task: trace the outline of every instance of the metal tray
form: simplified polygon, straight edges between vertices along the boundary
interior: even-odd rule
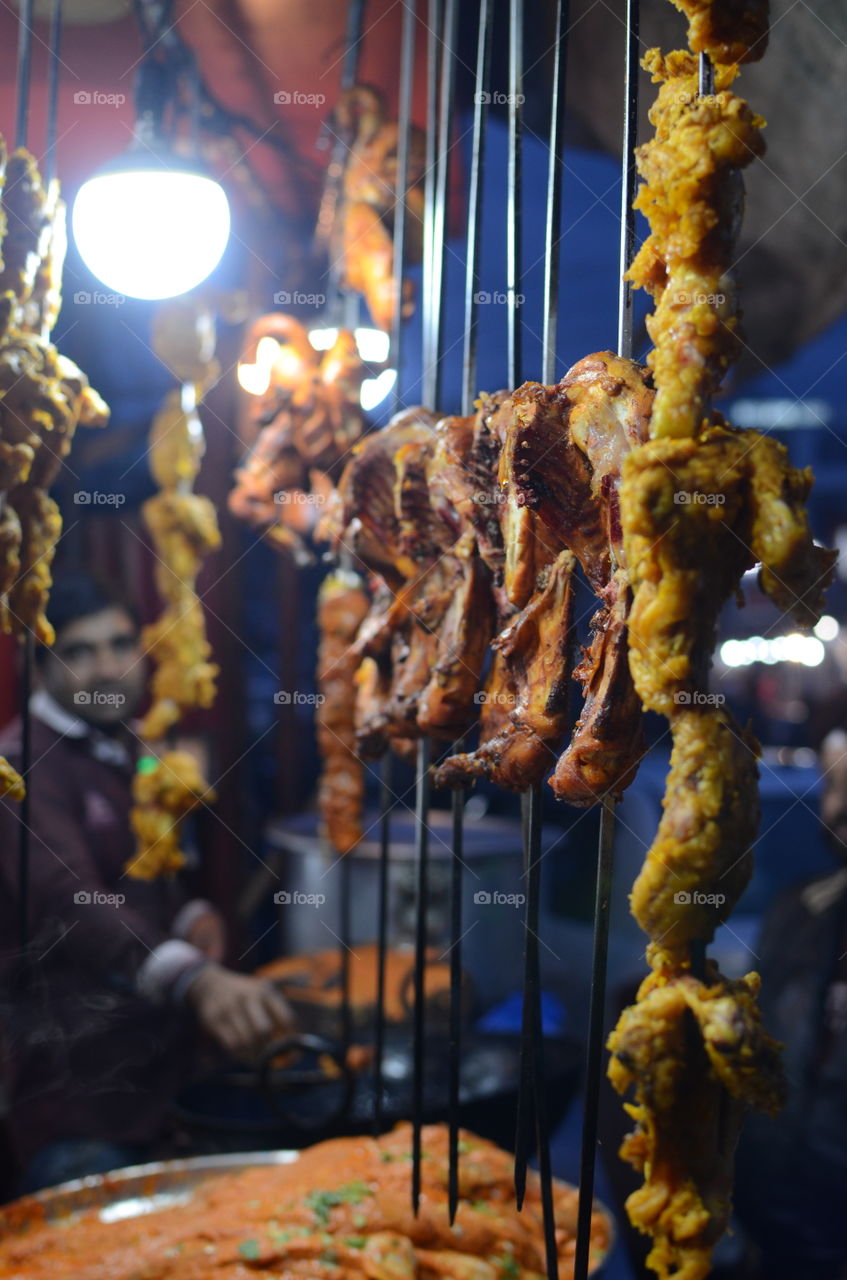
[[[0,1207],[0,1234],[21,1232],[32,1226],[48,1223],[67,1228],[84,1212],[95,1211],[100,1220],[107,1223],[144,1216],[188,1203],[198,1187],[212,1177],[263,1167],[294,1163],[300,1153],[291,1149],[214,1155],[156,1162],[128,1167],[105,1174],[69,1181]],[[595,1207],[608,1219],[609,1247],[606,1256],[590,1274],[599,1278],[606,1261],[613,1251],[616,1238],[614,1219],[604,1204],[595,1200]]]

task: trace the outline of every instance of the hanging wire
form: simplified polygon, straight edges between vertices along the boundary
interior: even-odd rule
[[[601,811],[595,903],[592,969],[586,1066],[586,1080],[581,1151],[574,1280],[588,1280],[591,1220],[593,1205],[603,1042],[615,827],[615,800],[606,796]],[[635,211],[633,207],[636,179],[635,155],[638,109],[639,0],[627,0],[626,18],[627,28],[625,64],[624,117],[622,148],[621,248],[618,332],[618,349],[621,356],[632,359],[633,347],[632,285],[623,279],[635,255]]]

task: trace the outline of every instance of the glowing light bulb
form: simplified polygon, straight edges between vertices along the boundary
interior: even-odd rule
[[[146,168],[140,155],[132,167],[129,159],[86,181],[80,189],[73,206],[72,227],[79,253],[93,274],[108,288],[121,295],[144,299],[161,299],[180,295],[200,284],[218,266],[229,239],[230,209],[224,190],[215,180],[174,163],[174,168],[153,164]]]

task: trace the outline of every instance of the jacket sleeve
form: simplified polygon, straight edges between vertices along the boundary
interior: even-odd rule
[[[63,964],[97,973],[102,981],[156,1000],[164,999],[187,967],[202,961],[202,954],[186,942],[170,943],[167,931],[156,923],[161,916],[156,897],[163,886],[122,879],[115,885],[105,884],[88,848],[75,797],[63,781],[42,767],[37,778],[37,803],[33,805],[29,825],[27,913],[28,933],[27,957],[32,966]],[[20,820],[18,805],[0,800],[0,874],[6,901],[12,908],[10,924],[20,919],[20,896],[18,855]],[[147,964],[164,946],[171,952],[168,964]],[[152,967],[157,973],[157,982],[145,982],[141,976]],[[14,947],[19,940],[14,935],[7,941]]]

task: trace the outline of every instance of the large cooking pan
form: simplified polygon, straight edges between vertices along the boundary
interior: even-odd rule
[[[194,1082],[177,1098],[176,1117],[198,1144],[213,1142],[216,1148],[260,1144],[301,1147],[308,1140],[370,1132],[374,1110],[374,1079],[372,1069],[326,1079],[317,1066],[316,1056],[339,1058],[337,1044],[305,1036],[313,1048],[294,1068],[275,1069],[273,1061],[280,1048],[275,1046],[256,1070],[235,1066]],[[508,1149],[514,1142],[521,1042],[518,1035],[467,1031],[462,1038],[460,1089],[460,1124]],[[383,1113],[386,1126],[408,1117],[412,1111],[412,1071],[411,1034],[408,1028],[392,1027],[387,1031],[384,1061]],[[551,1129],[557,1126],[576,1092],[583,1054],[579,1045],[565,1038],[545,1037],[546,1108]],[[426,1045],[424,1096],[425,1119],[429,1123],[445,1119],[447,1109],[449,1054],[446,1038],[431,1034]]]

